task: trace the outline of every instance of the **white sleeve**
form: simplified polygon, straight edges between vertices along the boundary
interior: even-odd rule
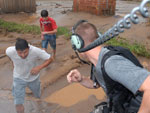
[[[6,55],[11,58],[13,55],[14,50],[13,52],[14,47],[8,47],[5,52],[6,52]]]
[[[36,47],[35,46],[36,50],[35,51],[38,57],[43,60],[47,60],[52,56],[46,52],[46,51]]]

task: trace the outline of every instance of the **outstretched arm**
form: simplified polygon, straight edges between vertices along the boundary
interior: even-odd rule
[[[79,83],[85,87],[89,88],[93,88],[92,89],[96,87],[93,87],[93,82],[94,81],[90,80],[90,78],[82,76],[78,70],[77,69],[73,69],[75,70],[72,70],[68,73],[67,78],[68,82],[70,83],[74,82],[78,82]]]
[[[142,102],[138,113],[150,113],[150,75],[149,75],[141,86],[139,90],[143,92],[144,92]]]
[[[37,75],[40,71],[41,70],[46,67],[53,61],[53,57],[48,58],[50,59],[44,61],[41,65],[35,66],[37,67],[32,68],[31,73],[33,75]]]

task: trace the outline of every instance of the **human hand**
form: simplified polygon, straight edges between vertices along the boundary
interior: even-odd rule
[[[45,35],[41,34],[41,39],[44,40],[44,36]]]
[[[45,35],[41,34],[41,39],[44,40],[44,36]]]
[[[30,73],[32,74],[30,75],[36,75],[40,72],[40,68],[39,67],[36,67],[32,68],[32,69]]]
[[[46,32],[42,32],[42,35],[49,34]]]
[[[82,77],[80,73],[77,69],[73,69],[75,70],[70,71],[67,76],[67,79],[69,83],[74,82],[81,82],[82,81]]]

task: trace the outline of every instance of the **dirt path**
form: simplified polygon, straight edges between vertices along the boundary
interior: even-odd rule
[[[90,67],[81,64],[76,57],[71,48],[70,41],[65,39],[67,38],[63,36],[57,37],[57,50],[56,59],[54,62],[41,72],[42,92],[42,96],[40,100],[36,99],[30,94],[27,95],[25,103],[26,113],[87,113],[92,110],[94,105],[98,103],[105,98],[104,92],[100,89],[96,90],[89,90],[82,87],[77,84],[68,84],[66,80],[66,74],[72,69],[77,67],[85,76],[89,75]],[[130,12],[131,9],[137,5],[135,2],[131,4],[128,10],[121,9],[121,7],[125,6],[130,2],[120,1],[122,2],[117,1],[117,15],[110,17],[97,16],[86,13],[81,12],[75,13],[71,11],[72,5],[72,0],[37,0],[37,10],[36,14],[27,14],[23,13],[15,14],[8,14],[0,15],[0,19],[1,18],[8,21],[14,21],[14,22],[31,24],[40,25],[38,24],[40,10],[44,8],[48,8],[50,14],[56,21],[59,26],[63,26],[71,28],[75,22],[81,19],[85,19],[94,24],[95,24],[99,31],[104,32],[107,30],[126,14]],[[0,30],[0,89],[0,113],[15,113],[13,102],[13,99],[11,95],[12,73],[13,68],[9,60],[5,54],[5,49],[9,46],[14,45],[16,37],[22,37],[28,40],[32,44],[39,47],[41,46],[40,43],[41,43],[40,36],[28,34],[10,33],[1,29]],[[149,31],[150,27],[146,25],[144,18],[138,25],[132,25],[131,29],[125,31],[125,32],[119,35],[126,38],[131,41],[141,42],[149,48],[150,46],[150,33]],[[139,57],[142,64],[148,69],[150,69],[150,60],[145,58]],[[51,53],[50,46],[47,52]],[[5,106],[9,106],[9,109],[6,109]]]
[[[88,109],[83,109],[80,111],[85,111],[80,113],[85,113],[88,111],[86,110],[91,111],[94,105],[98,103],[98,98],[94,97],[96,96],[89,97],[87,96],[97,94],[98,96],[99,89],[98,91],[90,90],[86,90],[86,88],[80,87],[79,88],[77,84],[68,86],[65,75],[73,68],[77,67],[84,73],[82,74],[87,74],[89,73],[85,70],[90,67],[85,66],[84,68],[80,68],[82,66],[74,54],[71,48],[70,41],[65,39],[66,38],[62,36],[57,38],[57,49],[58,51],[56,55],[57,56],[55,61],[50,65],[46,69],[42,70],[41,74],[42,96],[40,100],[33,98],[29,91],[27,90],[28,95],[27,95],[25,103],[26,113],[51,113],[55,112],[60,113],[60,111],[59,110],[63,111],[61,113],[66,113],[66,111],[72,111],[72,113],[76,113],[79,108],[81,109],[80,107],[82,101],[83,106],[87,107],[87,101],[92,101]],[[12,74],[12,70],[13,68],[10,61],[9,60],[5,55],[4,57],[0,58],[0,80],[2,80],[0,83],[0,100],[1,98],[0,105],[0,112],[7,113],[15,113],[13,102],[13,99],[11,94]],[[19,34],[15,33],[13,37],[12,35],[11,42],[7,36],[11,35],[13,34],[11,33],[7,33],[4,41],[2,38],[3,42],[8,44],[2,46],[4,47],[2,54],[4,54],[4,50],[9,46],[14,45],[15,40],[15,36],[20,35],[20,36],[25,38],[32,44],[38,46],[40,46],[40,41],[38,36],[36,36],[37,40],[35,41],[34,35],[24,34]],[[81,96],[77,95],[81,90],[85,90],[86,92]],[[10,110],[3,109],[3,105],[4,106],[6,105],[10,106]],[[76,86],[76,93],[75,93],[69,90],[71,89],[75,89]],[[71,99],[73,98],[68,96],[74,94],[75,99]],[[66,95],[62,97],[62,96],[64,92],[68,92],[67,95]],[[49,47],[49,53],[51,53],[51,49]],[[64,99],[68,97],[68,101],[64,100]],[[83,95],[87,94],[85,99]],[[55,99],[59,98],[60,99],[56,100]],[[30,37],[31,38],[26,38],[26,37]],[[44,112],[41,111],[44,110]],[[60,92],[58,91],[61,90]],[[60,100],[62,101],[57,101]]]

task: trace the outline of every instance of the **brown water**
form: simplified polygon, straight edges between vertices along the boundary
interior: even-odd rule
[[[80,84],[75,83],[70,85],[69,85],[62,89],[53,93],[54,94],[50,95],[46,98],[44,100],[49,103],[54,103],[58,104],[62,106],[68,107],[76,104],[80,102],[81,101],[86,100],[88,99],[90,95],[95,95],[98,100],[100,100],[104,99],[104,91],[103,93],[102,89],[88,89],[80,85]]]
[[[56,61],[53,63],[46,69],[42,71],[41,76],[42,85],[43,87],[42,96],[40,100],[35,99],[32,95],[27,95],[25,103],[26,113],[87,113],[92,110],[94,105],[98,103],[105,98],[104,93],[101,89],[94,90],[90,90],[83,87],[78,84],[68,84],[66,80],[66,75],[70,69],[77,67],[82,73],[84,75],[88,76],[90,72],[90,67],[81,65],[78,60],[75,56],[71,48],[70,42],[66,40],[61,36],[57,41],[57,48]],[[139,2],[130,2],[117,0],[116,15],[111,17],[97,16],[90,14],[82,12],[76,13],[72,12],[72,4],[73,4],[72,0],[37,0],[37,12],[34,14],[18,13],[20,14],[8,14],[0,15],[0,19],[1,18],[8,21],[12,21],[20,23],[34,24],[39,25],[40,10],[46,9],[50,12],[50,16],[54,18],[59,26],[65,26],[70,28],[80,19],[85,19],[92,23],[96,25],[99,31],[105,32],[107,30],[112,26],[120,19],[125,15],[129,13],[135,7],[139,5]],[[15,113],[13,102],[13,99],[11,95],[12,73],[12,67],[8,58],[4,57],[5,58],[0,58],[0,100],[0,113]],[[141,42],[150,48],[150,41],[148,37],[150,36],[149,28],[145,23],[146,19],[142,19],[138,25],[132,25],[132,28],[128,30],[121,34],[120,35],[127,38],[128,40]],[[40,46],[40,36],[29,35],[25,34],[9,33],[3,33],[3,30],[0,35],[0,44],[1,48],[0,50],[0,54],[5,54],[5,49],[9,46],[14,44],[16,37],[23,37],[31,42],[32,44]],[[140,58],[141,62],[149,69],[150,59]],[[7,105],[10,109],[5,109]],[[51,52],[51,49],[48,50]]]

